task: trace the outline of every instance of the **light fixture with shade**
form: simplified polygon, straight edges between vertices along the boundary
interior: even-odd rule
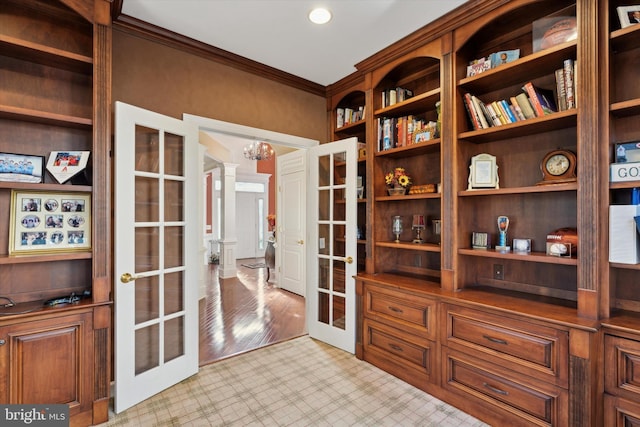
[[[244,147],[244,157],[253,160],[268,160],[272,158],[274,154],[274,150],[267,142],[259,141],[254,141]]]
[[[320,24],[325,24],[331,20],[332,16],[331,12],[325,8],[315,8],[309,13],[308,17],[311,22],[317,24],[322,25]]]

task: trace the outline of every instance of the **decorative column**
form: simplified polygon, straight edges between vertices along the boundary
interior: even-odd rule
[[[222,163],[221,174],[221,200],[222,208],[220,250],[220,254],[219,277],[223,279],[236,277],[237,273],[236,262],[236,247],[237,243],[236,226],[236,193],[235,189],[236,183],[236,170],[239,164],[229,163]]]

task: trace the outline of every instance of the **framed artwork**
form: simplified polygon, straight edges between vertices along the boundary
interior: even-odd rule
[[[470,171],[468,181],[468,190],[479,189],[486,189],[490,188],[497,189],[499,188],[499,180],[497,170],[496,157],[485,153],[471,157]]]
[[[43,183],[44,167],[44,157],[40,156],[6,153],[0,152],[0,181],[9,182],[16,182],[39,183]]]
[[[49,156],[46,167],[50,174],[55,178],[58,183],[63,184],[86,168],[90,153],[89,151],[52,151]]]
[[[10,226],[9,241],[9,255],[18,255],[81,251],[91,251],[91,195],[87,193],[34,191],[13,190],[11,196]]]
[[[625,28],[635,24],[640,23],[640,5],[634,5],[630,6],[621,6],[617,8],[617,12],[619,17],[621,28]]]

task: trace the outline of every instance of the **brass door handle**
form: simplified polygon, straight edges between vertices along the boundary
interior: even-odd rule
[[[344,260],[346,263],[351,264],[353,263],[353,258],[350,256],[349,256],[344,259]]]
[[[296,242],[300,245],[303,245],[304,244],[304,240],[299,240]]]
[[[132,275],[129,273],[123,273],[120,278],[120,281],[123,283],[128,283],[144,277],[145,276],[136,276]]]

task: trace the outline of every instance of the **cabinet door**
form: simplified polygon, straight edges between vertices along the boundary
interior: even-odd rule
[[[48,403],[55,404],[69,404],[72,413],[89,409],[92,374],[91,369],[93,357],[91,333],[92,329],[92,313],[81,313],[51,319],[8,325],[0,327],[0,338],[6,342],[0,348],[0,402],[12,404]]]

